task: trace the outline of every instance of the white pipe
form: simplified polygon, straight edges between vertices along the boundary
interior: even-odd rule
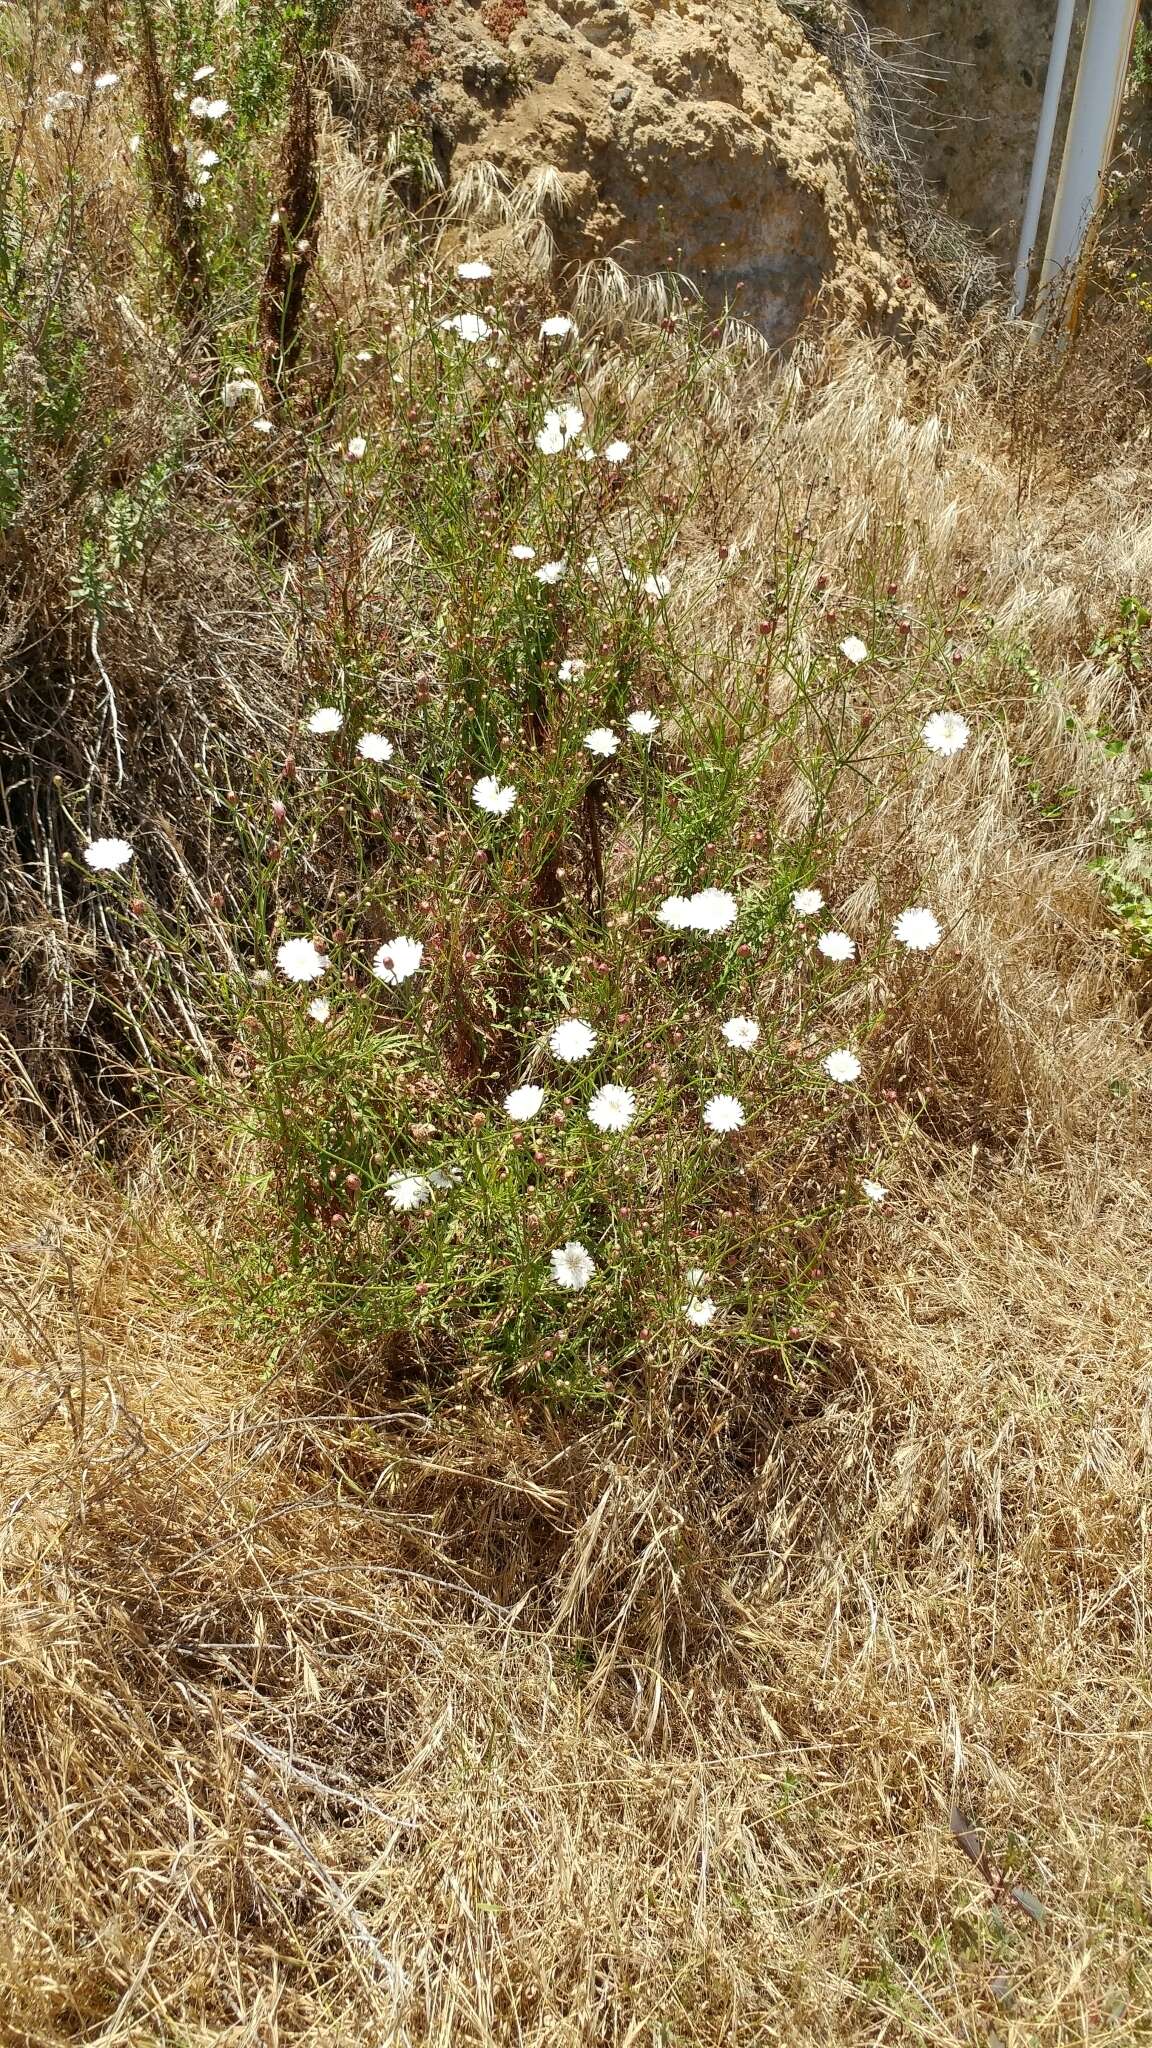
[[[1076,0],[1059,0],[1036,139],[1029,186],[1022,222],[1013,289],[1012,318],[1020,318],[1027,298],[1031,265],[1035,248],[1059,110],[1070,42],[1076,9]]]
[[[1077,288],[1088,234],[1101,196],[1104,178],[1111,159],[1140,0],[1093,0],[1085,29],[1078,75],[1037,296],[1037,318],[1043,328],[1058,310],[1065,325],[1073,323],[1077,309]]]

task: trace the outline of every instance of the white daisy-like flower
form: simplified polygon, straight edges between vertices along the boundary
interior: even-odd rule
[[[412,1212],[431,1199],[433,1190],[430,1180],[424,1175],[395,1172],[389,1175],[386,1187],[386,1196],[394,1210],[400,1212]]]
[[[693,900],[682,896],[675,895],[663,900],[657,911],[657,920],[671,930],[687,930],[692,927],[693,909]]]
[[[671,588],[671,579],[665,574],[649,574],[643,581],[641,587],[645,595],[658,599],[664,599],[669,595]]]
[[[727,1020],[722,1026],[722,1034],[727,1043],[735,1049],[749,1051],[754,1047],[760,1037],[760,1026],[756,1019],[743,1015],[737,1015]]]
[[[203,95],[195,95],[189,103],[189,113],[193,118],[202,119],[207,117],[209,104],[207,97]]]
[[[116,86],[120,81],[120,74],[114,71],[109,71],[97,75],[93,82],[93,89],[97,92],[106,91]]]
[[[652,738],[659,729],[660,721],[657,715],[648,710],[638,709],[628,714],[627,723],[629,730],[635,735],[642,738]]]
[[[855,941],[847,934],[833,929],[821,934],[817,941],[817,949],[824,957],[836,962],[842,962],[854,959],[856,954]]]
[[[793,911],[800,916],[815,915],[823,908],[825,899],[817,888],[802,888],[793,893],[791,900]]]
[[[539,332],[542,339],[562,339],[577,333],[575,322],[569,317],[561,315],[547,317],[541,324]]]
[[[738,1099],[730,1094],[723,1093],[710,1098],[703,1108],[703,1120],[707,1128],[718,1135],[728,1134],[742,1127],[746,1120],[744,1107]]]
[[[346,452],[348,459],[355,461],[363,460],[367,447],[367,442],[364,436],[358,435],[350,438],[347,444]]]
[[[537,581],[546,587],[558,584],[565,574],[567,569],[566,557],[543,564],[534,574]]]
[[[515,786],[502,786],[495,776],[486,776],[477,780],[473,787],[472,798],[475,804],[490,815],[501,817],[507,815],[515,805],[517,793]]]
[[[198,68],[192,75],[192,84],[201,83],[215,75],[215,64],[207,64]]]
[[[943,710],[931,714],[921,729],[921,738],[931,751],[942,757],[950,757],[963,749],[970,738],[971,729],[966,719],[960,713],[950,710]]]
[[[736,920],[738,908],[735,897],[728,891],[712,888],[708,888],[694,894],[690,900],[692,907],[692,929],[707,935],[715,935],[729,928]]]
[[[71,74],[78,77],[82,76],[85,68],[84,61],[78,58],[70,61],[69,68]]]
[[[374,358],[374,352],[370,349],[364,348],[357,351],[355,355],[355,360],[359,363],[366,363],[371,362]]]
[[[829,1079],[840,1085],[848,1085],[855,1082],[861,1074],[861,1064],[856,1055],[848,1049],[839,1049],[830,1053],[823,1062],[823,1068]]]
[[[266,417],[259,417],[251,421],[251,430],[264,435],[268,435],[274,432],[274,422]]]
[[[553,1055],[564,1064],[578,1062],[587,1057],[597,1043],[598,1033],[584,1021],[577,1018],[569,1018],[564,1020],[553,1029],[548,1042]]]
[[[634,1091],[616,1084],[608,1083],[601,1086],[592,1097],[588,1107],[588,1118],[599,1131],[606,1133],[620,1133],[628,1128],[635,1116],[636,1102]]]
[[[717,1308],[715,1301],[710,1297],[694,1295],[685,1306],[684,1312],[688,1321],[696,1328],[701,1329],[708,1327],[716,1318]]]
[[[84,848],[83,857],[89,868],[95,872],[117,872],[126,866],[133,857],[133,848],[130,842],[116,837],[104,837],[93,840]]]
[[[884,1185],[873,1179],[861,1178],[860,1186],[863,1194],[868,1201],[875,1205],[882,1205],[886,1198],[887,1190]]]
[[[840,651],[848,661],[855,665],[862,663],[868,656],[869,650],[865,642],[857,636],[851,635],[840,643]]]
[[[568,1291],[579,1291],[585,1288],[595,1273],[595,1263],[580,1241],[570,1240],[561,1247],[555,1249],[549,1254],[552,1276],[556,1286]]]
[[[536,445],[540,452],[549,455],[560,453],[581,433],[584,425],[584,413],[572,404],[560,408],[550,409],[545,412],[542,428],[535,437]]]
[[[534,560],[536,556],[535,548],[526,544],[513,544],[509,549],[510,557],[514,560],[524,562]]]
[[[442,331],[454,333],[461,342],[472,344],[485,340],[492,331],[488,322],[476,313],[466,312],[440,319],[439,326]]]
[[[286,940],[277,948],[276,963],[285,978],[292,982],[305,983],[317,980],[327,971],[329,962],[311,940],[304,938]]]
[[[532,1084],[525,1084],[510,1092],[504,1101],[505,1112],[511,1120],[519,1122],[529,1121],[537,1115],[545,1100],[545,1090],[540,1086]]]
[[[394,744],[384,735],[367,730],[358,739],[356,749],[359,756],[373,763],[387,763],[394,757]]]
[[[221,161],[218,153],[210,148],[206,148],[197,155],[197,165],[202,169],[210,170],[216,167]]]
[[[241,374],[227,379],[222,386],[220,394],[222,404],[231,410],[247,398],[253,399],[258,405],[263,398],[258,383],[250,376]]]
[[[458,1184],[462,1178],[462,1169],[454,1164],[444,1168],[430,1168],[427,1177],[432,1187],[438,1191],[448,1190]]]
[[[687,1268],[684,1276],[686,1283],[693,1292],[697,1292],[702,1287],[708,1276],[706,1270],[697,1266]]]
[[[587,663],[584,659],[576,657],[570,657],[561,662],[558,671],[558,679],[562,682],[566,683],[576,680],[586,672]]]
[[[204,109],[203,118],[214,122],[222,119],[227,116],[230,111],[230,103],[224,98],[217,98],[208,102]]]
[[[313,735],[326,736],[334,734],[340,730],[343,724],[343,717],[340,711],[334,707],[327,706],[318,708],[307,718],[307,728]]]
[[[910,951],[930,951],[939,943],[942,936],[942,929],[932,910],[922,907],[910,907],[901,912],[894,921],[893,937]]]
[[[457,276],[467,282],[480,282],[490,280],[493,275],[492,267],[482,259],[474,259],[463,262],[457,266]]]
[[[329,1001],[322,997],[317,997],[308,1005],[308,1016],[319,1024],[325,1024],[330,1020],[331,1008]]]
[[[673,930],[690,930],[713,937],[730,927],[738,914],[736,899],[730,892],[713,888],[694,893],[691,897],[673,896],[664,900],[657,911],[658,920]]]
[[[599,556],[593,552],[583,559],[582,566],[585,573],[594,578],[598,578],[601,574],[601,564]]]
[[[613,465],[621,464],[627,460],[631,453],[631,446],[627,441],[620,439],[613,441],[606,445],[602,452],[603,460]]]
[[[388,986],[400,985],[418,972],[422,964],[424,949],[423,944],[406,936],[399,936],[378,947],[373,959],[372,970],[374,975]]]
[[[595,756],[601,758],[609,758],[617,752],[620,744],[618,736],[612,728],[602,727],[593,729],[584,735],[582,743],[585,749]]]

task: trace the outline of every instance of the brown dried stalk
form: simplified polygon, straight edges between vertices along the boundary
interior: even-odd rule
[[[149,0],[138,0],[140,31],[140,66],[145,102],[145,156],[154,209],[159,221],[168,257],[177,313],[188,323],[207,326],[209,311],[209,288],[194,194],[187,181],[183,147],[173,129],[171,117],[172,92],[161,68]]]
[[[260,300],[259,333],[270,406],[279,407],[285,403],[301,349],[303,312],[308,279],[315,259],[320,222],[321,204],[317,156],[317,136],[310,65],[301,57],[295,73],[277,175],[278,198]]]

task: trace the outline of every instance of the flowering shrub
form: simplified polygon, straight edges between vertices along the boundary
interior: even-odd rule
[[[821,1333],[820,1263],[843,1218],[882,1200],[886,1047],[945,938],[927,874],[912,875],[900,850],[872,876],[870,907],[841,878],[843,844],[921,780],[960,774],[973,726],[939,697],[935,648],[912,656],[897,605],[848,604],[868,640],[828,612],[800,524],[771,563],[775,609],[737,633],[741,585],[724,560],[703,605],[690,497],[669,468],[669,447],[728,366],[697,324],[611,342],[567,318],[503,304],[494,282],[482,316],[452,308],[456,284],[414,282],[348,382],[346,431],[330,455],[311,454],[333,507],[297,631],[304,686],[288,758],[256,767],[247,790],[217,791],[224,832],[247,866],[249,898],[229,1000],[239,1036],[245,1192],[227,1230],[233,1299],[274,1343],[308,1322],[342,1354],[368,1349],[405,1375],[522,1374],[581,1396],[682,1357],[793,1371]],[[672,358],[688,386],[677,421],[658,428],[626,391],[657,387]],[[85,853],[90,866],[113,866],[104,840]]]
[[[228,333],[199,397],[198,473],[248,579],[246,621],[219,661],[225,694],[247,710],[246,647],[261,638],[256,715],[196,745],[196,796],[208,821],[191,859],[116,773],[67,791],[64,879],[100,950],[99,1001],[135,1057],[178,1021],[243,1161],[221,1240],[242,1318],[287,1344],[304,1321],[343,1355],[386,1355],[406,1377],[516,1374],[583,1395],[665,1366],[801,1372],[823,1333],[829,1248],[878,1229],[913,1121],[1007,1128],[1025,1087],[1009,1014],[966,943],[972,919],[992,916],[962,849],[995,843],[961,815],[1007,722],[977,596],[960,582],[936,416],[882,444],[930,476],[940,541],[861,468],[858,502],[825,479],[828,425],[791,370],[768,370],[753,338],[695,312],[672,290],[546,285],[511,229],[479,245],[456,226],[439,253],[395,217],[371,249],[341,214],[282,248],[327,295],[311,330],[297,294],[291,350],[228,309],[269,298],[264,208],[274,176],[302,207],[323,184],[305,76],[292,89],[279,170],[256,147],[252,93],[207,52],[165,103],[189,194],[173,248]],[[164,536],[186,443],[173,433],[152,464],[165,481],[132,543],[99,553],[75,585],[109,722],[125,661],[104,660],[129,568]],[[124,77],[100,89],[99,122],[128,125]],[[840,477],[868,417],[863,400],[842,432]],[[131,176],[158,177],[150,128]],[[1005,627],[1014,676],[1035,665]],[[59,132],[77,139],[79,110],[58,109]]]

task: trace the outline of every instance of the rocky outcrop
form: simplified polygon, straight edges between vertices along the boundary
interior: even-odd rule
[[[514,188],[549,166],[558,196],[551,223],[561,257],[575,262],[610,254],[632,273],[679,269],[715,307],[730,306],[776,343],[788,340],[815,304],[891,330],[921,324],[929,307],[896,240],[881,226],[882,203],[862,170],[854,113],[830,66],[794,17],[772,0],[488,0],[420,0],[425,106],[432,105],[442,154],[454,181],[479,161],[495,166]]]

